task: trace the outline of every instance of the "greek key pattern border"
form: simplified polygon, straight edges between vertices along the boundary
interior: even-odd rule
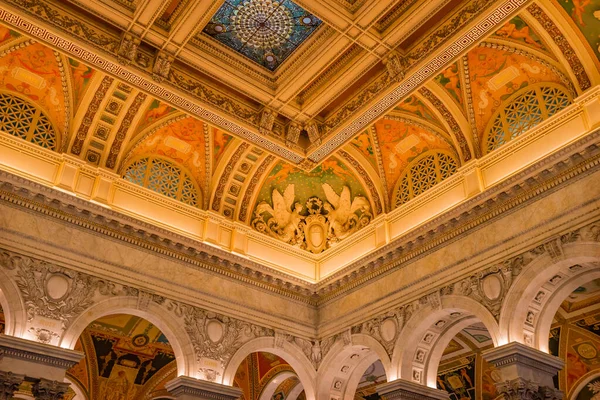
[[[507,0],[498,7],[489,15],[452,43],[439,55],[413,73],[391,92],[359,116],[349,125],[341,130],[328,141],[315,150],[308,158],[314,162],[320,162],[339,146],[359,132],[395,105],[404,97],[415,90],[444,66],[455,59],[464,51],[488,34],[501,22],[530,1],[527,0]]]
[[[160,99],[168,101],[176,107],[188,113],[242,138],[294,163],[302,162],[303,157],[273,142],[260,134],[253,132],[183,97],[176,93],[161,86],[155,82],[127,70],[117,63],[85,49],[72,41],[59,36],[42,27],[37,26],[29,21],[5,9],[0,9],[0,21],[10,25],[25,33],[70,55],[77,58],[90,65],[114,76]]]

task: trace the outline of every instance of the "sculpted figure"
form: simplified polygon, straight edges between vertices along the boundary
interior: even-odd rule
[[[273,207],[265,202],[261,202],[256,209],[255,214],[262,217],[265,212],[273,216],[267,221],[268,233],[279,239],[289,243],[296,244],[296,239],[300,232],[300,224],[304,218],[300,213],[303,207],[299,202],[294,204],[295,192],[294,185],[292,184],[286,187],[283,195],[276,189],[273,190],[272,197]]]
[[[359,228],[359,216],[356,212],[368,213],[370,206],[368,200],[361,196],[356,196],[352,202],[349,187],[344,186],[339,196],[330,185],[326,183],[322,185],[328,201],[330,204],[326,203],[323,208],[328,212],[327,217],[329,224],[329,228],[328,237],[335,237],[336,239],[341,240],[353,233]]]

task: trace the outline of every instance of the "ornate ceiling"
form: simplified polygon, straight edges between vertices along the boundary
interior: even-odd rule
[[[212,212],[307,252],[322,253],[450,176],[468,162],[488,154],[569,105],[597,80],[600,1],[577,6],[565,1],[532,2],[523,9],[519,1],[304,0],[292,1],[108,0],[81,1],[11,0],[0,18],[7,22],[14,11],[73,40],[72,45],[55,48],[32,38],[24,23],[0,26],[0,130],[77,159],[191,206]],[[119,73],[102,60],[114,60],[122,65]],[[85,49],[96,49],[97,58]]]

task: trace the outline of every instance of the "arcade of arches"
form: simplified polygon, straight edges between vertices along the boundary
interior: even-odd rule
[[[397,400],[406,399],[497,400],[600,400],[600,0],[1,0],[0,11],[0,399],[57,400]]]

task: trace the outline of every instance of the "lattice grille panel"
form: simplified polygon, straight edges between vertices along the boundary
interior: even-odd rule
[[[125,170],[124,179],[131,182],[187,204],[197,207],[200,203],[199,198],[199,191],[192,177],[175,164],[160,158],[145,157],[134,162]]]
[[[458,162],[452,155],[436,151],[423,154],[406,168],[406,172],[400,177],[394,198],[394,204],[396,208],[429,189],[438,183],[454,174],[458,167]]]
[[[528,87],[517,93],[510,99],[504,107],[497,111],[486,131],[485,151],[489,152],[498,148],[507,142],[519,136],[527,131],[571,104],[572,100],[570,95],[560,87],[552,85],[550,86],[537,86],[533,88]]]
[[[57,140],[57,135],[49,119],[41,110],[31,103],[18,97],[5,93],[0,93],[0,130],[4,131],[12,135],[31,142],[48,149],[56,150]]]

